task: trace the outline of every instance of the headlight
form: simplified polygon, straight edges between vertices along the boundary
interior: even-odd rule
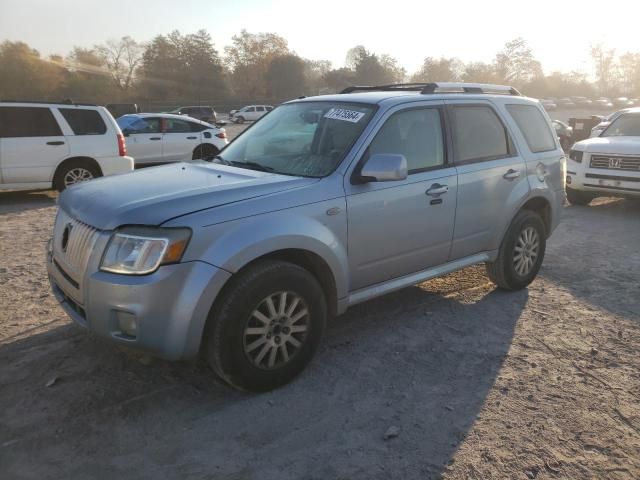
[[[578,163],[581,163],[583,159],[583,151],[580,151],[571,149],[569,153],[569,158],[574,161]]]
[[[100,266],[100,270],[114,273],[134,275],[141,275],[154,272],[161,265],[179,262],[191,236],[191,230],[183,228],[167,228],[129,227],[116,232],[112,236],[105,250]]]

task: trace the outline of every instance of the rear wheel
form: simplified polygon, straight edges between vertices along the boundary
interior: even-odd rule
[[[303,370],[315,354],[325,328],[327,309],[324,293],[318,282],[308,271],[294,264],[278,261],[263,261],[238,274],[231,282],[223,295],[210,314],[204,340],[207,361],[214,371],[226,382],[237,389],[256,392],[272,390],[289,382]]]
[[[567,187],[566,190],[566,196],[569,203],[573,205],[587,205],[596,197],[592,193],[575,190]]]
[[[522,210],[513,220],[502,242],[496,261],[486,265],[489,278],[502,289],[511,290],[518,290],[527,286],[535,279],[543,260],[546,247],[546,229],[541,216],[530,210]]]
[[[91,180],[98,177],[102,176],[102,173],[97,166],[85,160],[73,160],[67,162],[60,166],[54,177],[53,185],[55,189],[61,192],[67,188],[76,184]]]
[[[219,152],[218,148],[213,145],[209,144],[202,144],[195,148],[192,156],[192,160],[205,159],[209,159],[215,157]]]
[[[235,121],[237,124],[241,124],[245,122],[245,118],[243,116],[240,116],[236,117]]]

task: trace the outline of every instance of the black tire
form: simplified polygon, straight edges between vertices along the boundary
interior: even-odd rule
[[[91,176],[85,180],[89,180],[103,176],[100,168],[90,161],[78,159],[79,160],[72,160],[65,162],[59,166],[54,176],[53,186],[58,192],[62,192],[69,186],[65,180],[74,170],[82,170],[87,172]]]
[[[234,277],[210,312],[204,339],[204,351],[207,362],[220,378],[236,389],[253,392],[268,391],[288,383],[300,373],[312,359],[322,338],[326,323],[327,307],[324,293],[316,278],[303,268],[287,262],[267,260],[258,263]],[[275,341],[287,332],[270,330],[271,337],[251,336],[246,329],[272,329],[273,320],[269,323],[258,321],[254,314],[268,297],[282,294],[286,292],[294,299],[296,294],[302,299],[298,304],[297,316],[306,308],[308,315],[303,316],[306,332],[297,334],[300,345],[294,350],[285,339],[276,347]],[[276,361],[284,362],[273,366],[261,365],[257,358],[264,348],[269,348],[268,355],[263,353],[263,360],[270,356],[272,349],[276,349]],[[264,342],[250,352],[246,352],[257,339]],[[278,348],[284,348],[287,356],[291,355],[287,361]],[[280,309],[280,305],[274,303],[275,308]]]
[[[245,122],[245,118],[241,116],[237,116],[239,117],[236,117],[235,123],[240,124],[241,124]]]
[[[487,273],[492,282],[502,289],[514,291],[524,288],[534,280],[540,268],[544,257],[546,246],[546,228],[541,216],[530,210],[522,210],[514,218],[503,239],[496,262],[486,264]],[[519,241],[525,230],[529,232],[532,227],[537,234],[538,244],[535,259],[529,269],[523,273],[517,272],[516,246],[520,247]]]
[[[566,196],[569,203],[573,205],[579,205],[584,206],[589,204],[595,197],[592,193],[575,190],[567,187],[566,190]]]
[[[193,150],[192,160],[205,159],[215,157],[219,153],[219,149],[213,145],[209,144],[202,144],[197,147]]]

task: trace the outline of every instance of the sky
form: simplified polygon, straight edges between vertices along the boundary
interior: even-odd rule
[[[349,0],[221,0],[0,0],[0,40],[24,41],[44,54],[66,54],[75,46],[89,46],[126,35],[142,42],[176,29],[186,34],[204,28],[211,34],[216,47],[221,53],[242,28],[252,32],[274,32],[287,39],[291,49],[304,58],[331,60],[335,69],[343,66],[347,50],[359,43],[375,53],[392,55],[411,73],[417,70],[425,57],[457,57],[464,61],[490,61],[507,41],[520,36],[526,39],[546,72],[575,70],[591,74],[589,51],[591,44],[601,42],[621,53],[640,50],[640,37],[637,20],[640,13],[640,1],[546,0],[513,1],[495,0],[453,0],[438,2],[408,0],[393,2]]]

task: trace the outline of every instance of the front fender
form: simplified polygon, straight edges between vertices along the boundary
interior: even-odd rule
[[[336,206],[336,200],[324,202],[218,224],[198,229],[188,249],[188,260],[197,258],[234,274],[254,260],[277,251],[292,249],[302,250],[315,254],[325,262],[333,274],[338,300],[348,295],[348,261],[346,247],[346,209],[342,208],[338,214],[328,215],[326,210]]]

